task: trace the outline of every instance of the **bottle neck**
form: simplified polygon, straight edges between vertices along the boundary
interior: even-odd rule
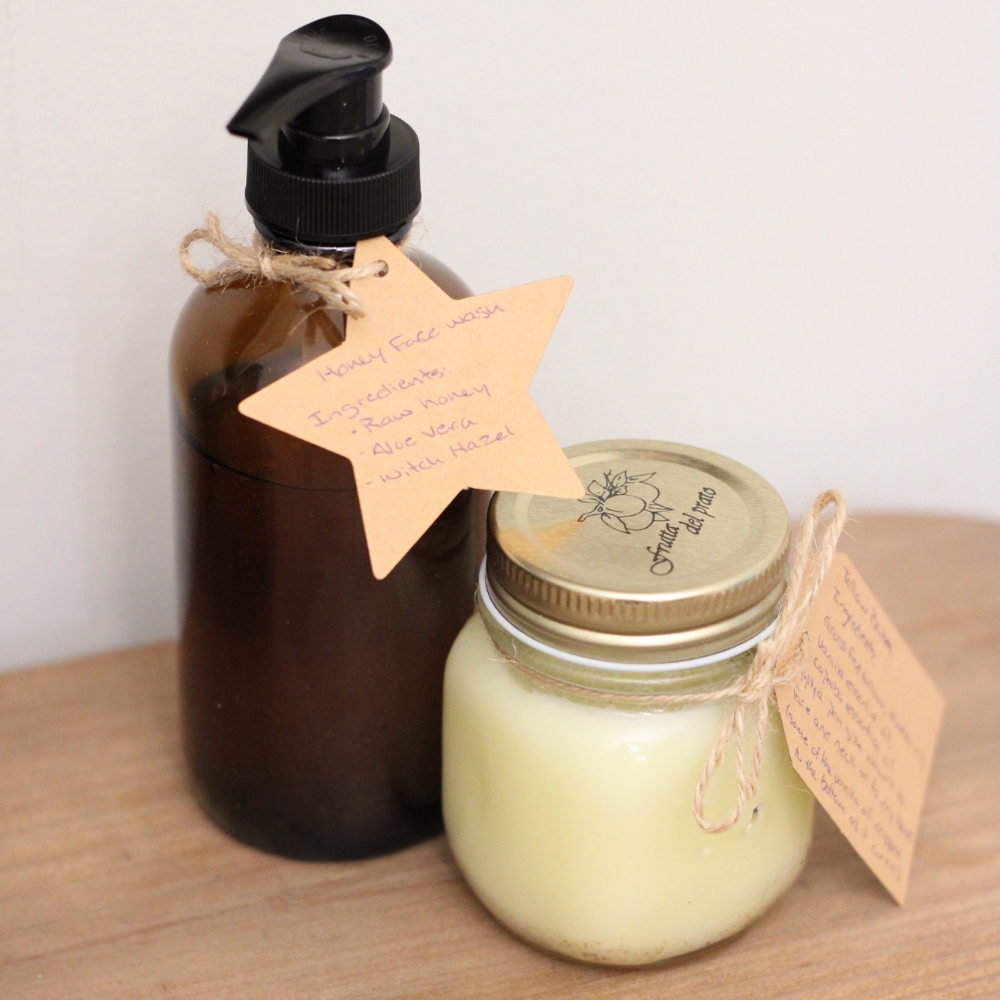
[[[344,257],[353,255],[356,244],[332,245],[319,245],[299,242],[287,236],[272,231],[263,223],[255,218],[255,226],[259,233],[270,243],[276,247],[292,253],[308,255],[336,257]],[[406,238],[412,227],[412,219],[393,232],[385,235],[392,243],[398,245]]]

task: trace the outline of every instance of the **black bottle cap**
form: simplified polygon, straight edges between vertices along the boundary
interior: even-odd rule
[[[415,132],[403,121],[390,115],[381,98],[381,72],[391,63],[392,47],[386,32],[372,20],[356,15],[337,15],[315,21],[284,37],[263,77],[228,125],[229,132],[249,139],[246,203],[263,235],[282,245],[312,249],[349,246],[364,238],[395,233],[408,227],[420,205],[419,144]]]

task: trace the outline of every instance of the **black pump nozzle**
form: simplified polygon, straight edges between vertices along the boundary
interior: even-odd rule
[[[227,126],[230,133],[248,138],[247,204],[264,234],[278,242],[313,245],[347,243],[379,233],[390,233],[410,222],[420,203],[417,135],[404,122],[389,115],[382,102],[381,73],[392,60],[392,45],[386,32],[374,22],[358,15],[337,15],[315,21],[286,36],[256,87]]]
[[[297,159],[308,165],[336,167],[362,161],[376,147],[388,128],[389,116],[381,101],[381,73],[392,61],[391,43],[385,31],[373,21],[354,15],[337,15],[318,20],[287,35],[280,43],[276,53],[260,81],[228,125],[229,132],[252,140],[257,155],[275,167],[294,166]],[[283,134],[289,147],[283,150],[279,138]]]

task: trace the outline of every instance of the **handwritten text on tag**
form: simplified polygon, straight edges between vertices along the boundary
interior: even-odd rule
[[[898,902],[905,901],[921,812],[944,707],[944,700],[847,556],[838,553],[810,613],[802,669],[793,683],[775,689],[793,766],[864,861]]]
[[[366,305],[366,315],[348,322],[345,342],[241,402],[240,413],[352,460],[373,571],[377,578],[385,577],[457,494],[467,487],[570,497],[582,497],[584,488],[529,395],[529,384],[572,287],[571,278],[556,278],[460,300],[451,299],[386,238],[382,237],[357,244],[354,267],[382,259],[389,265],[386,275],[355,280],[351,287]]]

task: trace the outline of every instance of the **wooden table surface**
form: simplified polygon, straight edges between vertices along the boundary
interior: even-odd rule
[[[854,522],[844,546],[944,692],[949,701],[921,831],[908,904],[899,909],[821,813],[808,865],[796,886],[763,919],[732,941],[657,968],[637,971],[592,968],[541,954],[510,937],[485,913],[461,882],[442,837],[396,855],[363,862],[320,864],[279,860],[232,842],[201,815],[186,791],[179,753],[173,648],[160,645],[0,676],[0,998],[338,998],[458,997],[571,998],[952,997],[1000,997],[1000,525],[941,518],[872,515]]]

